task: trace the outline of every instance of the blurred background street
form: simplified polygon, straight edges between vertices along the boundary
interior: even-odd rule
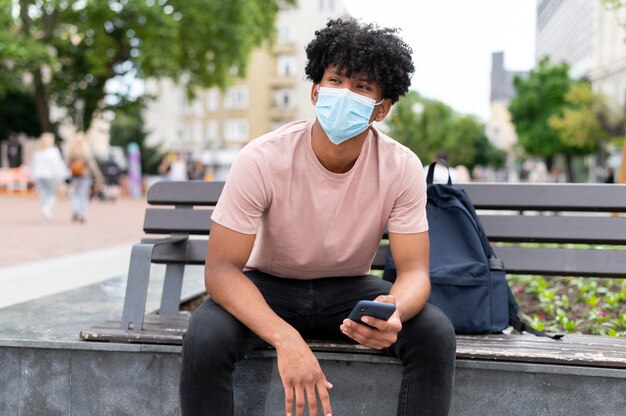
[[[5,240],[0,251],[0,308],[88,285],[127,274],[132,244],[138,242],[143,235],[143,217],[146,204],[144,198],[121,198],[116,201],[91,201],[89,208],[89,217],[84,223],[72,222],[70,202],[67,196],[59,197],[53,218],[45,225],[41,217],[38,197],[33,193],[23,194],[0,194],[0,226]]]
[[[0,252],[0,275],[3,267],[21,264],[33,261],[81,253],[138,242],[143,234],[143,218],[146,205],[145,199],[122,198],[114,202],[106,201],[93,201],[89,207],[89,218],[83,223],[72,222],[69,197],[59,197],[52,221],[47,224],[43,224],[40,213],[39,201],[34,193],[25,196],[0,194],[0,228],[5,239]]]

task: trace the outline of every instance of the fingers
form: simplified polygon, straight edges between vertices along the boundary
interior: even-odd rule
[[[313,384],[308,387],[301,387],[285,386],[285,414],[288,416],[294,415],[294,404],[295,406],[295,416],[304,416],[305,402],[305,398],[308,405],[309,415],[317,415],[317,406],[316,389],[322,406],[324,416],[332,416],[332,409],[330,403],[330,396],[328,390],[334,386],[325,379],[318,385]]]
[[[317,400],[314,387],[308,386],[305,391],[306,393],[307,400],[309,412],[309,415],[317,415]]]
[[[324,416],[332,416],[332,411],[330,403],[330,397],[327,389],[332,389],[333,385],[326,380],[324,380],[324,384],[320,388],[318,385],[318,395],[320,399],[322,406]]]
[[[386,303],[396,305],[396,300],[395,296],[391,295],[380,295],[374,300],[377,302]]]
[[[300,387],[296,387],[295,392],[295,401],[296,399],[295,406],[296,416],[304,416],[305,402],[305,393],[303,388],[299,386]]]
[[[401,329],[401,323],[399,328],[396,328],[397,325],[384,321],[370,317],[364,317],[363,319],[370,326],[359,324],[348,319],[344,320],[340,328],[343,333],[360,344],[375,349],[380,349],[388,347],[397,341],[397,336]]]
[[[290,385],[284,385],[285,391],[285,414],[288,416],[292,416],[294,401],[294,390],[292,386]]]

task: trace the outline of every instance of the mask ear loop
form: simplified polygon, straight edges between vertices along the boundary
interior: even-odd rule
[[[383,102],[385,98],[384,98],[382,99],[381,100],[381,101],[377,103],[375,101],[374,107],[378,105],[382,104],[382,102]],[[368,128],[370,128],[376,120],[373,120],[372,122],[368,124]]]

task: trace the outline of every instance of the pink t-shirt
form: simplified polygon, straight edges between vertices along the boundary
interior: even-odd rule
[[[256,269],[276,276],[300,279],[343,276],[360,276],[367,275],[386,225],[390,232],[407,234],[427,231],[428,227],[425,210],[426,199],[426,187],[422,164],[412,151],[372,128],[364,143],[362,151],[351,171],[341,174],[330,172],[322,166],[312,149],[311,140],[312,121],[299,121],[287,125],[252,141],[239,152],[232,166],[222,194],[212,216],[213,221],[225,227],[244,234],[256,234],[255,243],[246,269]]]

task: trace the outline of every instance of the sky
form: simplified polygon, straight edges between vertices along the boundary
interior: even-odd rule
[[[400,36],[411,46],[416,70],[412,80],[412,89],[429,98],[437,99],[444,102],[460,113],[473,114],[485,121],[489,118],[491,52],[504,51],[504,66],[509,70],[530,70],[534,65],[536,10],[536,0],[344,0],[347,11],[353,16],[366,22],[375,22],[381,26],[401,28]]]

